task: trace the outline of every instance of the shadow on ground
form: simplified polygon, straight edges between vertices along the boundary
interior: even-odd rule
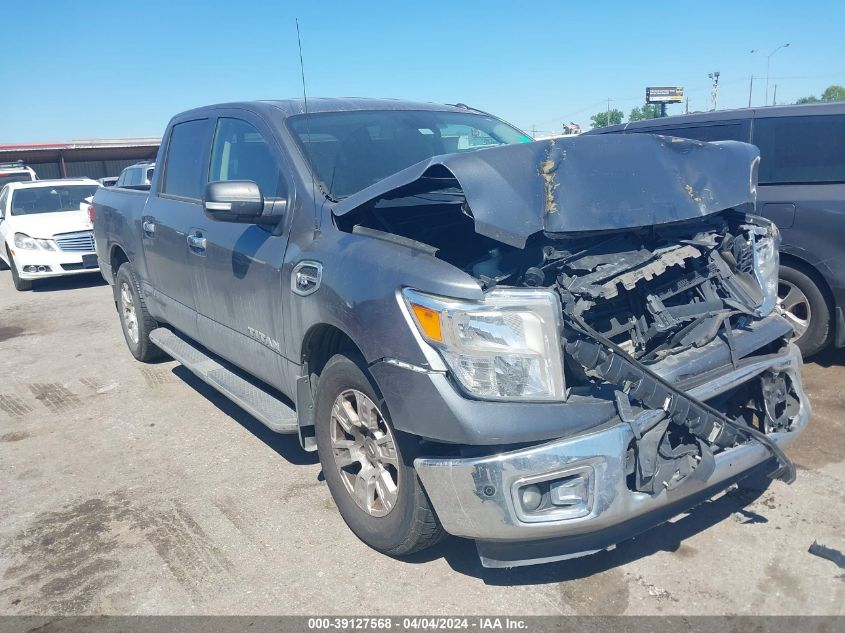
[[[618,545],[615,549],[572,560],[510,569],[490,569],[482,567],[473,541],[451,536],[432,548],[401,559],[404,563],[415,564],[425,563],[443,557],[455,572],[478,578],[488,585],[534,585],[565,582],[584,578],[616,568],[660,552],[672,552],[680,558],[694,556],[697,552],[689,545],[682,545],[684,541],[734,515],[744,523],[766,523],[765,517],[745,508],[764,492],[770,482],[764,479],[731,490],[715,499],[708,500],[677,518]],[[173,368],[174,374],[283,458],[294,465],[316,464],[319,460],[316,453],[307,453],[300,447],[297,436],[277,434],[179,364]]]
[[[316,464],[319,460],[316,452],[310,453],[303,450],[300,445],[296,434],[280,434],[271,430],[250,414],[233,402],[197,377],[182,365],[178,365],[173,368],[173,373],[202,396],[211,402],[223,413],[235,421],[283,458],[289,462],[296,465]]]
[[[101,286],[108,285],[101,275],[98,271],[93,273],[51,278],[35,281],[33,285],[32,292],[53,292]]]
[[[809,364],[814,363],[822,367],[845,366],[845,348],[837,349],[830,347],[825,350],[807,359],[805,362]]]
[[[450,537],[433,548],[404,559],[408,563],[424,563],[440,557],[444,557],[454,571],[481,579],[486,585],[535,585],[564,582],[584,578],[619,567],[659,552],[672,552],[680,558],[692,557],[697,553],[691,546],[683,544],[686,539],[713,526],[737,513],[742,517],[742,522],[756,523],[767,522],[766,518],[744,508],[764,493],[767,484],[760,484],[755,487],[734,489],[716,499],[706,501],[686,514],[620,544],[611,551],[604,551],[585,557],[552,563],[508,569],[490,569],[482,567],[473,541],[454,537]]]

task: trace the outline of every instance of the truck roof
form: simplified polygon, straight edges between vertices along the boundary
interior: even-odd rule
[[[307,98],[308,113],[379,110],[420,110],[465,112],[469,111],[483,113],[483,112],[462,104],[454,105],[439,104],[430,102],[419,102],[396,99],[383,99],[352,97],[342,98]],[[305,103],[303,99],[285,99],[281,100],[267,100],[223,103],[205,106],[180,113],[179,117],[189,114],[199,113],[204,111],[224,108],[243,109],[277,116],[288,117],[305,113]]]
[[[629,129],[645,129],[669,125],[704,123],[751,118],[794,116],[804,116],[828,114],[845,114],[845,103],[838,102],[818,103],[754,107],[702,112],[686,115],[676,115],[626,123],[622,124],[589,130],[584,134],[597,134],[617,132]]]
[[[95,185],[99,186],[100,183],[87,177],[82,177],[78,178],[54,179],[48,179],[32,181],[24,181],[8,183],[6,186],[11,189],[40,188],[59,185]]]

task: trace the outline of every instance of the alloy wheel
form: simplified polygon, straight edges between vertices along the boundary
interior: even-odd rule
[[[789,321],[793,328],[795,340],[799,338],[806,332],[809,327],[811,316],[811,307],[808,299],[802,290],[796,285],[780,278],[778,286],[778,298],[776,306],[779,314]]]
[[[121,315],[127,332],[132,342],[138,344],[139,338],[138,319],[133,297],[128,283],[124,281],[121,285],[120,301],[121,307]]]
[[[331,416],[330,438],[334,460],[346,489],[361,509],[371,516],[384,517],[395,507],[398,497],[398,457],[394,437],[383,416],[374,402],[362,392],[354,389],[348,389],[338,395],[332,407]]]

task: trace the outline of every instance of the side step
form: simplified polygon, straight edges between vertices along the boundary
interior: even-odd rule
[[[150,340],[158,347],[179,362],[203,381],[217,390],[256,418],[276,433],[297,433],[299,428],[296,411],[282,399],[250,379],[242,372],[233,366],[203,350],[166,328],[157,328],[150,333]]]

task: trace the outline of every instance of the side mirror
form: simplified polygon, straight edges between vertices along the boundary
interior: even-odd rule
[[[227,222],[258,224],[273,224],[279,221],[279,214],[276,208],[278,204],[266,205],[271,213],[265,213],[265,201],[258,185],[252,181],[219,181],[208,183],[205,189],[203,204],[205,214],[212,220]]]

